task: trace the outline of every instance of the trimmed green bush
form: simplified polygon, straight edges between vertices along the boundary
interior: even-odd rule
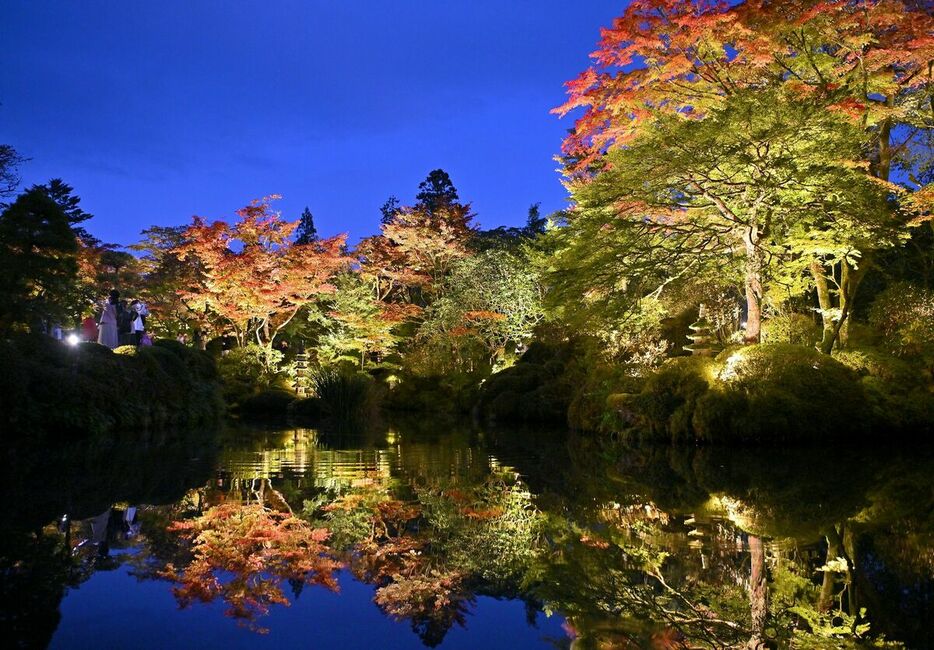
[[[220,391],[211,360],[202,352],[187,348],[171,351],[153,348],[121,349],[119,355],[95,343],[85,343],[72,347],[43,336],[27,336],[0,342],[0,364],[5,370],[0,376],[0,408],[13,435],[28,436],[68,436],[107,435],[120,439],[122,432],[171,426],[185,426],[216,421],[224,411]]]
[[[696,438],[709,441],[724,441],[728,440],[764,442],[793,439],[813,440],[864,435],[869,432],[871,421],[865,393],[856,373],[831,357],[820,353],[812,348],[787,344],[748,346],[733,353],[725,360],[717,375],[719,393],[698,402],[698,412],[691,418]]]
[[[761,338],[763,344],[784,343],[805,346],[815,346],[821,339],[821,328],[812,317],[797,313],[790,313],[773,316],[762,323]]]
[[[654,373],[648,376],[639,394],[633,398],[631,405],[638,415],[643,433],[653,437],[669,437],[673,439],[689,439],[692,435],[691,420],[697,400],[706,393],[715,374],[716,362],[706,357],[680,357],[668,360]]]
[[[271,388],[245,398],[240,403],[238,409],[239,413],[248,417],[277,418],[285,418],[288,414],[292,403],[296,401],[296,396],[291,392],[283,389]]]
[[[879,356],[849,354],[850,363],[877,369],[877,377],[866,372],[864,378],[852,368],[810,347],[787,344],[765,344],[727,349],[714,360],[694,357],[668,360],[657,372],[648,376],[639,394],[620,396],[607,404],[607,410],[615,411],[634,424],[626,430],[630,437],[651,437],[675,441],[740,442],[767,443],[790,440],[814,441],[865,436],[874,431],[932,421],[925,400],[914,394],[915,404],[910,407],[871,383],[875,381],[918,388],[919,384],[906,368],[891,357],[885,364]]]
[[[236,408],[246,399],[263,391],[276,387],[282,381],[277,369],[282,357],[281,351],[268,351],[256,345],[248,345],[229,350],[217,359],[216,367],[224,387],[224,398],[229,405]]]
[[[836,359],[858,373],[872,411],[875,426],[910,431],[916,434],[934,429],[934,396],[924,371],[916,365],[877,349],[862,348],[839,351],[834,354]]]
[[[573,390],[568,379],[568,367],[573,357],[574,344],[548,344],[537,342],[532,344],[515,365],[492,375],[486,379],[479,392],[479,409],[488,417],[501,421],[510,421],[566,423]]]

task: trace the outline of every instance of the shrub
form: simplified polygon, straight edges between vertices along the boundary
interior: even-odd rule
[[[481,376],[477,374],[454,372],[449,374],[424,376],[403,374],[400,381],[385,394],[385,404],[388,408],[405,411],[420,411],[451,414],[469,412],[477,401]]]
[[[264,390],[254,395],[244,398],[239,405],[238,412],[248,417],[279,418],[285,418],[288,414],[292,403],[296,401],[295,395],[289,391],[277,388]]]
[[[312,397],[308,398],[296,399],[288,405],[288,414],[289,418],[301,422],[315,421],[319,419],[323,416],[323,409],[321,400],[319,398]]]
[[[534,342],[515,365],[492,375],[486,379],[479,392],[479,408],[486,416],[503,421],[525,421],[566,423],[572,394],[569,378],[569,362],[573,359],[575,346],[571,343],[553,344]]]
[[[314,379],[314,389],[325,414],[341,422],[353,422],[368,414],[371,406],[371,394],[373,380],[367,376],[352,371],[333,368],[320,370]]]
[[[785,439],[819,440],[832,437],[865,434],[870,424],[865,394],[855,372],[838,361],[811,348],[786,344],[747,346],[730,355],[718,373],[719,387],[725,394],[701,402],[701,412],[694,420],[697,437],[707,440],[722,440],[767,441]],[[731,408],[734,412],[727,419],[726,414]]]
[[[644,380],[632,376],[626,366],[612,365],[592,360],[584,363],[584,367],[572,371],[575,381],[568,381],[569,388],[565,388],[572,396],[567,413],[568,424],[573,428],[586,431],[598,431],[603,432],[618,431],[627,426],[621,416],[621,398],[613,397],[613,405],[610,397],[624,393],[638,392]]]
[[[113,439],[135,430],[169,426],[182,426],[215,421],[223,410],[218,382],[190,370],[202,363],[197,350],[180,350],[177,354],[153,348],[127,349],[115,354],[105,347],[90,343],[69,347],[47,337],[35,336],[0,342],[0,362],[5,371],[0,375],[0,408],[13,435],[33,436],[109,434]]]
[[[875,426],[911,431],[916,434],[931,429],[934,424],[934,396],[929,389],[924,373],[916,366],[903,359],[891,355],[877,349],[863,348],[835,352],[835,358],[858,373],[872,410]]]
[[[934,358],[934,291],[901,282],[892,285],[878,295],[870,310],[869,321],[884,337],[883,345],[898,356],[917,358],[930,367]]]
[[[654,437],[669,436],[673,439],[685,439],[691,436],[692,430],[691,420],[697,400],[707,392],[712,378],[715,374],[716,363],[707,357],[681,357],[669,360],[654,373],[648,376],[639,394],[632,399],[632,406],[640,417],[645,433]]]
[[[784,343],[805,346],[814,346],[821,340],[821,328],[812,318],[806,315],[797,313],[789,313],[771,317],[762,324],[761,343]]]
[[[253,345],[231,349],[217,360],[217,371],[224,384],[224,396],[228,403],[235,406],[248,397],[273,387],[279,382],[278,366],[282,359],[282,352]]]

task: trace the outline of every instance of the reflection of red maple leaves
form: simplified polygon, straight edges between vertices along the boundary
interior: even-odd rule
[[[281,588],[282,580],[295,580],[336,590],[337,584],[334,572],[341,564],[330,557],[325,543],[329,535],[327,530],[312,528],[307,522],[290,514],[271,511],[260,505],[245,505],[226,503],[210,508],[197,518],[175,522],[168,528],[191,546],[193,560],[183,568],[168,564],[161,575],[176,583],[174,593],[181,607],[186,607],[197,601],[211,602],[219,598],[229,605],[226,613],[258,632],[268,631],[256,625],[255,618],[267,613],[272,604],[290,605]]]

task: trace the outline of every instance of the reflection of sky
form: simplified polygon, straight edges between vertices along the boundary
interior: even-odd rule
[[[116,571],[96,573],[78,589],[70,591],[61,604],[62,619],[50,644],[50,648],[238,648],[352,648],[381,649],[425,648],[406,623],[393,622],[372,603],[373,588],[355,581],[345,571],[339,574],[340,593],[333,593],[321,588],[306,587],[297,600],[289,594],[292,607],[273,607],[261,623],[271,631],[265,636],[241,629],[223,614],[225,606],[221,601],[180,610],[166,582],[138,581],[123,567]],[[455,627],[449,630],[440,649],[553,648],[543,638],[565,638],[561,616],[537,617],[538,629],[527,626],[525,619],[525,608],[522,602],[479,597],[465,628]]]

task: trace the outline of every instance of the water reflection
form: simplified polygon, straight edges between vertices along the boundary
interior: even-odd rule
[[[544,612],[563,622],[564,639],[513,636],[512,647],[637,648],[802,647],[931,646],[927,628],[934,599],[934,462],[929,451],[898,452],[861,449],[733,450],[722,448],[622,447],[538,431],[482,431],[454,423],[425,428],[417,423],[399,423],[392,428],[349,436],[311,430],[233,430],[218,439],[185,437],[144,448],[59,453],[17,451],[7,469],[17,480],[13,502],[3,505],[10,529],[1,546],[3,635],[25,646],[45,645],[54,634],[61,598],[80,598],[80,585],[100,572],[123,567],[144,584],[164,584],[182,608],[196,609],[215,602],[243,627],[242,645],[255,644],[256,632],[275,630],[268,615],[276,608],[290,606],[306,589],[337,589],[349,579],[370,586],[372,602],[389,618],[404,622],[425,646],[443,645],[451,630],[470,625],[479,597],[522,601],[532,623]]]

